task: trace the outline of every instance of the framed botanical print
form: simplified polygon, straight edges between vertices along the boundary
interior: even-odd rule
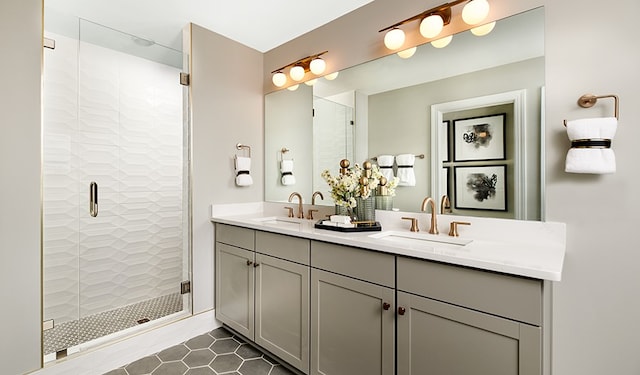
[[[506,164],[499,165],[477,166],[462,166],[454,167],[454,171],[455,209],[461,209],[488,210],[497,211],[507,211],[506,170]]]
[[[454,120],[453,123],[453,136],[454,162],[471,161],[505,160],[506,154],[505,131],[505,121],[506,113],[494,115]]]

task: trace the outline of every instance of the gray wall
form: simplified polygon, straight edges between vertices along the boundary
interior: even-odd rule
[[[546,220],[568,223],[567,250],[562,281],[553,285],[553,326],[552,369],[554,375],[575,374],[640,374],[637,339],[640,335],[638,287],[640,283],[640,255],[634,234],[638,222],[637,214],[640,210],[637,140],[640,136],[640,107],[634,104],[640,101],[640,95],[637,68],[640,64],[640,52],[636,38],[634,17],[640,13],[640,3],[636,0],[618,0],[612,10],[604,12],[600,1],[594,0],[491,0],[492,17],[499,18],[541,5],[545,5],[545,49],[546,123],[545,142],[546,184]],[[377,30],[436,5],[442,1],[416,2],[412,0],[379,0],[265,54],[264,79],[266,92],[274,89],[268,82],[270,70],[316,51],[328,50],[326,57],[329,71],[355,65],[387,53],[382,46],[382,36]],[[603,100],[593,109],[581,109],[576,104],[578,97],[591,92],[598,94],[617,93],[621,99],[619,131],[613,145],[617,159],[617,174],[597,176],[568,174],[564,172],[564,159],[569,146],[562,120],[586,117],[609,116],[613,113],[611,100]]]
[[[2,116],[0,142],[0,282],[0,298],[2,305],[0,312],[0,367],[2,373],[17,374],[39,368],[41,363],[41,211],[40,179],[41,175],[41,137],[40,132],[42,37],[42,0],[3,0],[0,4],[0,47],[3,52],[0,67],[2,74],[2,83],[0,87],[0,112]]]
[[[193,267],[194,313],[204,311],[214,307],[213,284],[213,228],[210,218],[209,205],[215,204],[262,201],[264,196],[263,127],[263,99],[261,81],[262,54],[227,38],[196,25],[192,25],[192,65],[191,72],[193,163],[192,179],[193,221]],[[246,155],[235,149],[237,142],[251,146],[253,186],[235,187],[234,154]]]
[[[369,97],[369,152],[371,156],[382,154],[398,155],[403,153],[426,154],[426,159],[416,159],[414,166],[416,181],[416,187],[397,187],[394,206],[406,211],[418,211],[423,198],[432,195],[430,191],[431,171],[431,126],[431,105],[516,90],[526,89],[526,101],[528,149],[526,161],[531,176],[527,176],[532,185],[540,184],[534,172],[539,171],[539,157],[540,111],[540,90],[544,83],[544,58],[537,58],[498,67],[374,95]],[[493,213],[494,217],[513,217],[513,213],[509,214]],[[531,215],[535,218],[539,218],[539,209],[532,208]],[[534,194],[539,190],[534,186],[529,193]],[[474,214],[468,211],[463,214]]]

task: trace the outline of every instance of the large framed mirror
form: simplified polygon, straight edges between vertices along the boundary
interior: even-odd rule
[[[445,48],[436,48],[429,44],[419,46],[412,57],[404,59],[394,54],[343,70],[335,80],[319,79],[312,85],[300,84],[296,91],[282,90],[265,95],[265,200],[285,202],[292,191],[299,191],[309,204],[314,191],[321,191],[326,199],[315,203],[332,205],[327,186],[319,176],[325,168],[336,174],[342,157],[358,163],[385,155],[416,155],[412,170],[415,176],[415,183],[397,187],[393,207],[403,211],[419,211],[422,200],[428,195],[438,199],[446,193],[451,198],[453,214],[533,220],[542,220],[542,185],[541,140],[544,75],[544,8],[538,8],[498,21],[492,33],[479,37],[467,31],[454,35],[452,42]],[[479,150],[477,155],[454,155],[453,151],[463,149],[458,136],[464,124],[473,126],[471,119],[488,119],[502,114],[501,132],[495,134],[491,148],[502,149],[500,154],[483,156],[486,150]],[[473,201],[473,191],[464,190],[469,176],[478,174],[497,175],[499,202],[486,205]],[[282,160],[293,166],[294,184],[283,184]],[[398,174],[398,163],[393,163],[394,174]]]

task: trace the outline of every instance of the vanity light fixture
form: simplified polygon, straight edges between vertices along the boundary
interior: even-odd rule
[[[386,32],[384,39],[384,43],[387,48],[393,50],[398,50],[403,46],[405,39],[405,34],[403,30],[398,27],[414,21],[420,20],[420,32],[422,36],[429,39],[437,37],[442,31],[444,27],[450,23],[452,18],[452,13],[451,8],[462,3],[466,3],[462,11],[462,18],[465,23],[472,26],[481,23],[488,15],[490,7],[487,0],[455,0],[455,1],[438,6],[430,9],[380,30],[378,32]]]
[[[285,69],[289,68],[289,76],[293,81],[298,82],[302,81],[304,79],[307,72],[311,72],[315,75],[319,75],[323,74],[326,68],[326,63],[320,56],[328,52],[327,50],[320,53],[302,58],[273,71],[272,81],[276,87],[281,87],[285,85],[287,81],[287,77],[284,73]]]

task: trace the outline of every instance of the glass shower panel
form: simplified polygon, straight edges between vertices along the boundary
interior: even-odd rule
[[[190,312],[189,295],[180,294],[181,282],[189,276],[188,205],[188,129],[183,113],[183,87],[178,83],[184,56],[181,52],[84,20],[79,20],[79,39],[55,34],[56,49],[45,53],[45,82],[65,82],[63,95],[68,98],[64,112],[70,117],[66,133],[47,135],[53,119],[47,113],[55,108],[56,88],[45,89],[44,141],[45,173],[45,248],[45,319],[54,319],[56,328],[45,331],[45,354],[68,348],[73,341],[78,344],[126,330],[157,319],[169,319]],[[75,239],[68,247],[64,263],[57,266],[46,233],[59,233],[62,237]],[[65,228],[48,219],[50,208],[65,207],[69,213]],[[64,77],[48,70],[62,60],[74,60]],[[57,156],[69,172],[52,174],[49,158]],[[48,192],[55,180],[59,176],[62,191],[54,198]],[[59,272],[69,273],[68,282],[55,288],[51,280],[59,280]],[[59,328],[71,325],[75,328],[68,333],[73,339],[58,341],[65,336]],[[62,318],[51,306],[64,306],[71,311]],[[61,302],[57,296],[60,290],[72,296]],[[65,54],[67,43],[69,51],[75,50],[75,56]]]

